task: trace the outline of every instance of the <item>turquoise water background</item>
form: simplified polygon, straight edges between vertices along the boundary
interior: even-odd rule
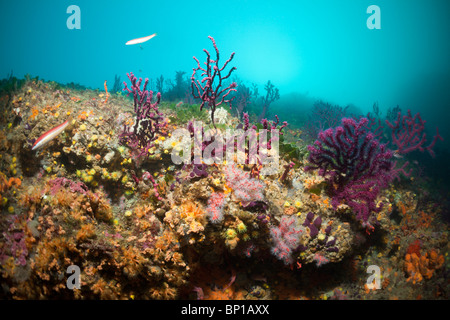
[[[133,71],[138,77],[156,78],[163,74],[166,79],[174,78],[176,71],[181,70],[189,77],[195,64],[193,55],[204,61],[203,48],[213,51],[208,35],[215,37],[223,62],[233,52],[237,53],[232,64],[238,68],[234,74],[244,81],[262,86],[270,79],[279,89],[282,98],[274,107],[282,108],[286,104],[303,113],[307,108],[299,103],[301,97],[320,99],[343,106],[351,104],[363,112],[370,111],[375,100],[383,111],[399,104],[403,111],[411,108],[413,112],[421,112],[430,127],[439,126],[444,138],[450,137],[450,131],[447,127],[450,102],[450,2],[445,0],[437,1],[388,1],[384,0],[304,1],[249,1],[241,0],[219,1],[126,1],[44,0],[40,1],[1,1],[0,6],[1,53],[0,66],[0,77],[7,77],[12,71],[15,77],[22,77],[26,74],[63,83],[75,82],[89,87],[102,89],[105,79],[111,87],[117,74],[125,81],[127,72]],[[377,5],[380,10],[380,29],[369,29],[366,24],[371,15],[366,9],[371,5]],[[72,4],[80,8],[80,29],[68,29],[67,22],[71,15],[66,9]],[[149,35],[157,32],[156,37],[141,45],[125,46],[128,40]]]

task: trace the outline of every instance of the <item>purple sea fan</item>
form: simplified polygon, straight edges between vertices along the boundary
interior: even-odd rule
[[[372,211],[378,212],[382,209],[374,203],[381,188],[385,188],[392,179],[391,172],[393,165],[391,159],[393,155],[391,151],[387,149],[385,144],[380,144],[373,134],[366,129],[368,118],[361,118],[357,123],[354,119],[344,118],[341,126],[320,132],[319,136],[313,145],[308,145],[310,165],[304,169],[311,170],[319,169],[319,175],[323,176],[329,184],[329,191],[332,196],[332,204],[335,209],[344,200],[355,212],[357,219],[367,222]]]
[[[298,223],[297,219],[293,216],[289,217],[283,216],[278,227],[273,226],[270,230],[271,237],[273,243],[272,252],[278,259],[283,261],[287,265],[293,264],[292,252],[299,246],[300,242],[300,237],[304,230]]]
[[[425,130],[425,125],[426,121],[422,120],[419,112],[413,118],[409,109],[406,115],[401,116],[401,112],[398,112],[397,117],[393,124],[386,120],[386,124],[391,128],[391,133],[392,143],[398,148],[397,152],[400,154],[405,154],[415,150],[418,150],[422,152],[426,149],[433,158],[435,155],[433,148],[438,139],[443,140],[439,133],[438,128],[436,128],[436,134],[433,138],[432,142],[427,147],[423,147],[427,140]]]
[[[313,145],[307,146],[310,153],[309,158],[310,166],[306,167],[306,170],[319,169],[319,174],[328,178],[339,187],[343,187],[347,182],[359,180],[363,178],[371,178],[376,177],[379,172],[388,171],[392,168],[392,163],[390,160],[392,156],[392,152],[386,149],[386,145],[379,143],[371,132],[367,132],[364,127],[367,125],[368,119],[363,117],[358,123],[353,119],[345,117],[342,121],[343,126],[340,126],[335,129],[331,128],[321,132],[318,138]]]
[[[227,74],[223,73],[228,64],[232,61],[235,53],[233,52],[221,68],[219,65],[219,50],[213,37],[208,36],[212,43],[216,53],[216,60],[211,59],[210,53],[205,48],[204,51],[207,57],[205,64],[204,62],[205,67],[202,66],[197,58],[193,57],[197,64],[197,68],[193,68],[193,72],[191,78],[191,86],[192,96],[197,99],[201,99],[200,111],[205,105],[211,110],[211,119],[214,126],[215,127],[214,115],[217,108],[223,103],[229,104],[231,110],[231,101],[235,98],[230,95],[231,92],[236,91],[237,84],[234,81],[225,88],[225,80],[229,79],[236,67],[232,67]],[[200,77],[204,77],[200,80],[196,79],[197,70],[201,72]]]
[[[166,121],[161,113],[159,112],[158,107],[162,95],[158,92],[156,96],[156,101],[152,103],[153,97],[153,91],[149,91],[146,89],[149,81],[147,78],[141,91],[142,78],[138,80],[131,71],[127,76],[130,80],[132,85],[130,90],[127,86],[126,82],[124,82],[125,87],[123,90],[133,95],[134,101],[134,110],[136,114],[135,124],[131,127],[125,125],[123,131],[119,136],[120,143],[132,148],[138,158],[147,154],[150,148],[154,146],[154,141],[157,139],[158,135],[165,135],[162,129],[167,125]]]

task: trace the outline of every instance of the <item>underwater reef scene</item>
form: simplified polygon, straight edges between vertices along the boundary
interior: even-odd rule
[[[233,55],[219,61],[219,48],[210,36],[213,51],[199,49],[192,75],[179,71],[171,86],[162,87],[163,79],[140,79],[132,73],[117,76],[113,87],[104,82],[104,91],[73,84],[61,84],[28,76],[19,80],[12,75],[0,82],[0,266],[2,299],[196,299],[222,300],[395,299],[449,299],[449,252],[446,192],[430,178],[418,159],[425,158],[429,164],[440,157],[437,147],[442,139],[438,129],[428,126],[418,113],[397,107],[382,115],[376,105],[369,114],[352,114],[345,108],[318,100],[303,123],[290,124],[290,119],[268,107],[279,98],[278,89],[269,80],[262,91],[233,79]],[[79,283],[68,281],[74,269],[79,271]]]

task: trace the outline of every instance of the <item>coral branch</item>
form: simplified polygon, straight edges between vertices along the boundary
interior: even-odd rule
[[[356,214],[357,219],[367,222],[371,212],[378,212],[382,209],[374,203],[381,188],[387,187],[388,182],[392,179],[391,170],[393,166],[391,159],[393,155],[391,151],[386,149],[386,145],[379,143],[371,132],[366,129],[369,119],[361,118],[358,123],[354,119],[344,118],[342,122],[343,126],[328,129],[320,133],[318,138],[313,145],[307,146],[310,152],[309,159],[310,164],[305,170],[319,169],[319,174],[327,179],[329,183],[329,190],[333,197],[332,202],[334,209],[344,200],[353,209]]]
[[[153,91],[146,90],[149,80],[147,78],[141,91],[142,78],[137,79],[132,72],[127,75],[132,85],[130,90],[124,81],[125,88],[123,90],[133,95],[134,101],[134,110],[136,114],[135,122],[133,128],[125,125],[123,131],[119,136],[120,143],[126,145],[131,148],[137,153],[137,157],[143,156],[149,153],[150,148],[154,146],[153,141],[157,140],[157,135],[165,135],[162,129],[167,125],[162,114],[158,110],[158,106],[162,95],[158,92],[156,96],[156,101],[152,104],[153,96]]]
[[[215,127],[214,116],[217,107],[224,103],[228,103],[231,110],[231,103],[234,97],[227,99],[228,95],[233,91],[236,91],[237,83],[233,82],[227,87],[223,87],[223,81],[229,78],[236,67],[232,67],[227,74],[223,77],[222,72],[232,60],[235,53],[233,52],[221,68],[219,66],[219,51],[213,37],[209,36],[207,37],[212,41],[216,54],[216,60],[212,60],[209,52],[205,49],[203,49],[207,57],[205,62],[206,68],[201,67],[199,60],[195,57],[193,57],[197,63],[197,67],[193,69],[193,73],[191,77],[191,88],[193,97],[197,99],[201,99],[202,101],[200,108],[201,111],[205,105],[211,110],[211,121]],[[196,79],[196,75],[197,71],[202,71],[200,77],[204,77],[201,81]]]
[[[443,139],[439,134],[438,128],[437,133],[434,137],[433,140],[429,146],[424,149],[423,145],[426,143],[427,139],[426,140],[425,125],[426,121],[423,120],[418,112],[413,118],[409,109],[407,115],[402,116],[400,111],[398,112],[397,117],[393,124],[386,119],[386,123],[391,129],[391,133],[392,143],[397,146],[399,154],[405,154],[417,150],[424,152],[425,149],[434,157],[435,155],[432,149],[438,139],[443,140]]]
[[[106,79],[104,83],[105,93],[106,97],[104,102],[102,102],[106,104],[108,100],[109,96],[109,94],[107,88],[107,82]]]

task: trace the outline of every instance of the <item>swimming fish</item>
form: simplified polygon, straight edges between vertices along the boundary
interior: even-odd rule
[[[155,33],[151,35],[146,37],[143,37],[131,40],[127,42],[126,41],[126,45],[132,45],[142,43],[147,41],[151,39],[157,35],[156,33]]]
[[[400,154],[399,150],[395,150],[393,153],[393,156],[398,159],[400,159],[404,157]]]
[[[69,125],[70,119],[68,119],[63,123],[52,129],[46,132],[37,139],[33,145],[31,150],[35,150],[42,147],[57,136]]]

